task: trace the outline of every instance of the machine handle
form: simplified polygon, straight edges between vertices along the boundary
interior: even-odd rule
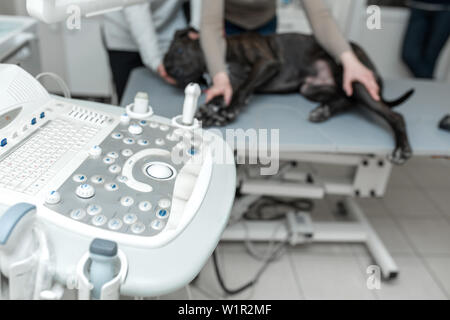
[[[6,245],[13,231],[17,225],[22,219],[25,216],[31,211],[36,210],[36,206],[26,203],[20,203],[15,205],[8,209],[5,213],[0,219],[0,245]]]

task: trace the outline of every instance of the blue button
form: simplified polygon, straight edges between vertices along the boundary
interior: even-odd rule
[[[7,138],[3,138],[5,139],[2,139],[0,143],[0,147],[3,147],[7,145]]]
[[[35,118],[34,117],[31,121],[31,125],[35,125],[37,123],[37,119]]]
[[[190,156],[191,155],[195,155],[196,153],[196,149],[193,147],[191,147],[189,151]]]
[[[45,118],[45,112],[42,112],[40,115],[41,120],[42,119]]]
[[[167,215],[167,211],[165,210],[160,210],[159,212],[159,216],[164,217]]]

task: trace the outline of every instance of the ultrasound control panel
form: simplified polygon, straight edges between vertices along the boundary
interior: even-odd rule
[[[146,237],[156,236],[164,230],[171,215],[175,187],[177,179],[187,179],[178,176],[187,161],[174,161],[174,155],[183,155],[188,159],[201,153],[201,137],[194,135],[193,131],[151,120],[132,120],[124,113],[120,123],[102,143],[91,148],[88,157],[58,189],[50,191],[46,200],[46,207],[68,218],[94,227],[120,233]],[[191,181],[190,190],[194,187],[195,181]]]

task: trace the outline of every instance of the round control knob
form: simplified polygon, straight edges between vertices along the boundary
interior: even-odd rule
[[[87,199],[91,198],[95,195],[95,191],[94,187],[88,184],[81,184],[76,190],[76,195],[81,198],[83,199]]]
[[[174,175],[174,171],[167,165],[162,163],[153,163],[155,164],[150,164],[146,169],[146,173],[152,178],[161,180],[165,180],[169,179]]]
[[[61,196],[59,192],[55,191],[50,191],[45,200],[46,203],[50,205],[54,205],[59,203],[61,200]]]
[[[128,114],[125,113],[121,115],[120,120],[121,125],[128,125],[130,122],[130,118]]]
[[[131,124],[133,125],[130,125],[128,129],[129,133],[133,134],[134,135],[138,135],[142,134],[143,130],[143,129],[140,125],[136,124]]]
[[[89,151],[89,155],[93,158],[97,158],[102,154],[102,150],[100,146],[96,145],[92,147]]]

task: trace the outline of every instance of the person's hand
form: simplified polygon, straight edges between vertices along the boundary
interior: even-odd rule
[[[367,89],[371,95],[374,100],[379,101],[380,99],[379,92],[380,88],[376,81],[374,73],[360,62],[353,52],[348,51],[341,54],[341,61],[343,65],[344,69],[343,88],[347,95],[349,96],[353,95],[353,91],[352,82],[359,82],[363,84]]]
[[[213,85],[206,93],[206,101],[207,103],[217,96],[223,96],[227,107],[231,102],[233,94],[233,90],[229,78],[228,74],[225,72],[219,72],[214,76],[213,81]]]
[[[166,81],[168,83],[172,85],[176,85],[176,80],[169,76],[163,64],[162,63],[158,66],[157,71],[160,77]]]

